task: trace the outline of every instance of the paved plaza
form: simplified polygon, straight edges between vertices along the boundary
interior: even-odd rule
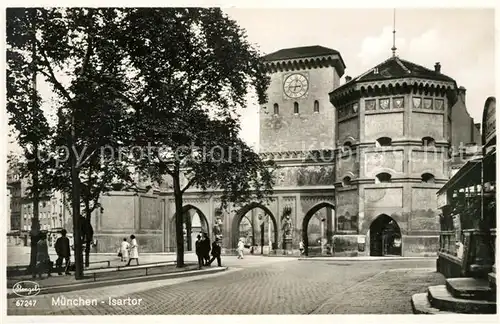
[[[194,277],[145,282],[64,293],[35,296],[36,305],[29,307],[16,306],[17,299],[8,299],[8,315],[136,315],[151,314],[155,315],[194,314],[390,314],[412,314],[410,299],[412,294],[425,292],[429,285],[443,284],[445,279],[434,271],[435,259],[418,260],[344,261],[310,261],[293,258],[252,256],[239,260],[232,256],[223,258],[224,265],[230,268],[225,272]],[[60,306],[53,304],[58,298],[96,300],[97,305],[83,306]],[[138,305],[109,305],[110,298],[114,300],[121,299],[125,300],[129,297],[137,301]]]

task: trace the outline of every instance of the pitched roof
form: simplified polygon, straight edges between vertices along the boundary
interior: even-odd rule
[[[394,56],[383,62],[361,75],[351,80],[351,82],[360,82],[390,79],[394,79],[408,77],[416,77],[420,78],[455,82],[452,78],[434,70],[435,69],[429,69],[420,65],[401,59],[396,56]]]
[[[265,61],[270,61],[290,59],[297,58],[302,58],[334,54],[339,55],[341,54],[336,50],[318,45],[313,46],[297,47],[284,49],[268,54],[263,57]]]

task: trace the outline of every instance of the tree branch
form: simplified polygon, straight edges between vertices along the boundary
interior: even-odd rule
[[[181,193],[183,193],[196,182],[196,176],[192,178],[191,178],[183,189],[181,189]]]
[[[43,58],[44,58],[45,66],[49,70],[49,74],[43,70],[39,70],[42,74],[46,76],[51,80],[54,85],[62,94],[68,101],[72,102],[73,99],[71,97],[69,93],[64,87],[57,79],[55,76],[53,69],[43,48],[39,40],[37,39],[36,41],[37,43]]]

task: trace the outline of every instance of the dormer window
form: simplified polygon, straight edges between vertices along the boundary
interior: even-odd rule
[[[432,147],[435,146],[435,142],[434,138],[430,137],[425,137],[423,138],[422,139],[422,146],[428,147]]]
[[[279,115],[279,106],[276,102],[273,107],[274,111],[274,115]]]
[[[313,110],[314,108],[314,113],[319,113],[319,102],[320,101],[316,100],[314,102],[314,106]]]
[[[378,139],[377,138],[376,145],[377,147],[381,147],[390,146],[392,145],[392,139],[388,137],[382,137]]]
[[[296,102],[294,102],[294,114],[299,114],[299,104]]]
[[[423,173],[421,177],[421,181],[424,183],[433,183],[435,182],[435,178],[434,175],[433,175],[429,173]]]
[[[391,180],[392,176],[388,173],[380,173],[376,175],[375,183],[387,183],[391,182]]]

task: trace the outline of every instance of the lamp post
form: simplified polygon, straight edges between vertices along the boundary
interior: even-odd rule
[[[321,234],[321,251],[322,255],[325,254],[325,248],[324,239],[325,233],[324,229],[325,225],[325,218],[322,218],[321,221],[321,230],[320,228]]]

